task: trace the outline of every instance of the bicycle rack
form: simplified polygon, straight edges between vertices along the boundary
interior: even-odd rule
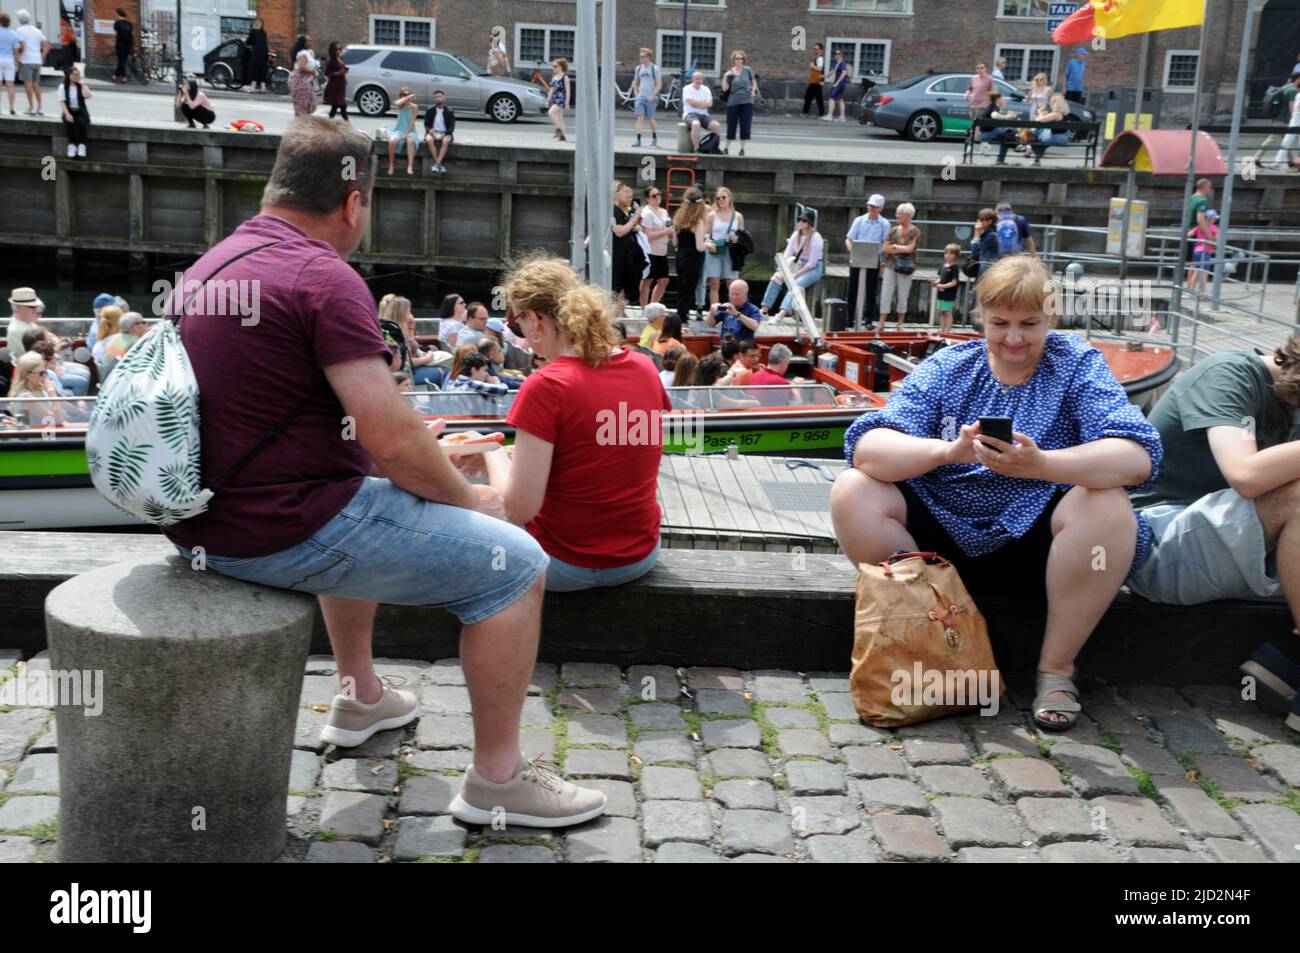
[[[684,195],[686,191],[695,186],[696,180],[696,166],[698,162],[698,156],[683,156],[671,155],[666,158],[669,164],[667,172],[665,191],[665,212],[670,211],[673,205],[675,195]],[[673,184],[687,178],[690,179],[684,184]],[[684,165],[676,165],[672,163],[684,163]]]

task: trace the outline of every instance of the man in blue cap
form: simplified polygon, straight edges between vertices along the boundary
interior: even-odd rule
[[[1083,47],[1078,47],[1074,52],[1074,56],[1067,65],[1066,70],[1065,97],[1069,102],[1084,103],[1084,80],[1088,50]]]

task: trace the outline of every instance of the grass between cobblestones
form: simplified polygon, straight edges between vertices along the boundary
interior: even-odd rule
[[[1193,755],[1187,752],[1170,749],[1171,756],[1184,768],[1187,778],[1195,783],[1213,800],[1228,813],[1245,802],[1225,795],[1215,782],[1203,776],[1198,769]]]

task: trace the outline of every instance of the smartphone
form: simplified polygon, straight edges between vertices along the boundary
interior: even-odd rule
[[[979,417],[978,421],[981,434],[1009,443],[1014,443],[1012,423],[1012,419],[1008,417]]]

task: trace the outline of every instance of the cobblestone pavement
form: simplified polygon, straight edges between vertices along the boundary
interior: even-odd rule
[[[1051,862],[1296,862],[1300,857],[1300,736],[1238,695],[1234,686],[1152,687],[1083,686],[1086,717],[1065,737],[1034,733],[1026,712],[1030,696],[1013,689],[995,717],[965,716],[884,732],[857,722],[845,674],[655,666],[538,665],[524,709],[526,753],[554,757],[568,777],[609,794],[607,816],[565,831],[463,827],[446,813],[472,754],[468,695],[458,662],[384,661],[380,674],[399,675],[419,693],[424,714],[407,729],[382,733],[357,750],[323,748],[318,739],[336,683],[332,658],[312,657],[306,675],[287,806],[290,837],[285,862]],[[57,744],[49,709],[0,709],[0,862],[53,860],[57,835]],[[0,651],[0,668],[13,664],[18,653]]]

